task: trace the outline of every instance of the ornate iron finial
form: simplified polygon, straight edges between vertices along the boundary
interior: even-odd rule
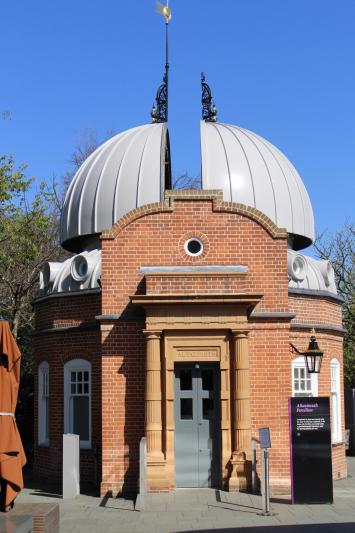
[[[210,87],[205,81],[205,77],[204,73],[201,73],[202,100],[202,116],[203,120],[211,122],[217,122],[217,109],[215,104],[213,101]]]
[[[152,123],[160,123],[168,121],[168,80],[169,66],[168,53],[169,31],[169,23],[171,19],[171,11],[169,5],[169,0],[166,0],[166,6],[157,1],[157,11],[164,16],[166,32],[165,33],[166,63],[165,61],[165,73],[163,79],[163,83],[159,87],[156,96],[156,105],[153,104],[151,115]]]
[[[156,104],[157,105],[153,104],[151,114],[152,123],[160,123],[167,122],[168,116],[168,94],[167,75],[164,75],[163,82],[159,87],[157,91],[156,98]]]

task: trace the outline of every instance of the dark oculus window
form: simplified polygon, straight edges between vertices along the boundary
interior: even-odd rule
[[[187,240],[184,245],[184,249],[187,254],[191,256],[198,256],[202,254],[203,250],[203,243],[198,239],[194,237]]]

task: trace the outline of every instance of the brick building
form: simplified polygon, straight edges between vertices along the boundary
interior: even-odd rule
[[[203,119],[201,129],[202,190],[171,190],[170,150],[167,123],[155,123],[131,129],[110,139],[95,151],[79,169],[67,193],[61,221],[62,246],[75,254],[62,263],[48,263],[42,274],[40,293],[35,303],[36,315],[35,352],[37,393],[35,415],[36,435],[34,468],[37,477],[61,479],[62,434],[66,432],[81,434],[81,479],[84,486],[100,485],[101,494],[136,491],[138,478],[139,440],[147,435],[148,486],[150,491],[170,491],[177,487],[213,486],[233,490],[248,489],[251,479],[251,442],[258,437],[258,428],[269,426],[272,438],[270,477],[273,492],[290,492],[289,396],[331,396],[333,478],[346,477],[344,437],[341,300],[337,294],[332,266],[299,253],[315,239],[312,207],[302,180],[289,160],[268,141],[245,129]],[[290,342],[305,350],[312,327],[316,328],[318,341],[325,354],[320,375],[308,375],[303,360],[290,350]]]

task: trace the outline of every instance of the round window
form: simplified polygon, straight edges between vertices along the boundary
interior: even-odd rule
[[[195,238],[190,238],[185,242],[184,247],[186,253],[191,256],[198,256],[202,254],[203,250],[203,244],[199,239]]]

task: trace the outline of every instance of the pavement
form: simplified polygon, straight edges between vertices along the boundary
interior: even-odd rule
[[[334,482],[334,505],[291,505],[286,497],[271,499],[271,509],[275,516],[261,516],[261,497],[257,495],[225,492],[213,489],[178,490],[170,494],[150,494],[145,498],[145,511],[134,511],[134,501],[121,498],[102,498],[82,495],[74,500],[62,500],[61,495],[48,493],[40,489],[24,489],[16,502],[58,502],[60,506],[60,533],[189,533],[193,532],[236,533],[355,533],[355,457],[348,457],[349,477]]]

